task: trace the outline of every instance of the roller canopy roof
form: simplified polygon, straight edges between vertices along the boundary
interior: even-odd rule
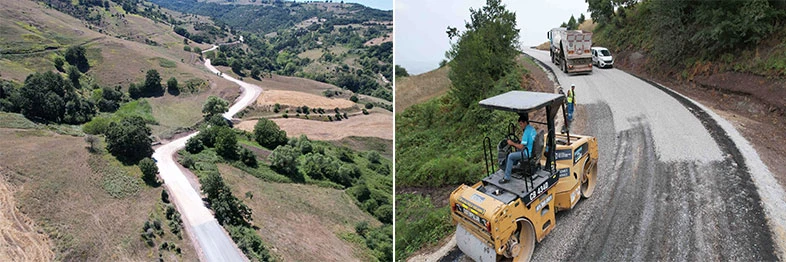
[[[565,98],[563,95],[551,93],[520,91],[509,91],[509,92],[485,99],[479,102],[480,106],[492,109],[502,110],[520,113],[527,113],[552,104],[552,109],[556,109],[564,103]]]

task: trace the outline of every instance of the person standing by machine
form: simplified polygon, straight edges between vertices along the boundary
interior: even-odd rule
[[[568,90],[567,97],[567,115],[568,123],[567,125],[569,128],[572,123],[575,104],[575,84],[571,84],[571,88]]]

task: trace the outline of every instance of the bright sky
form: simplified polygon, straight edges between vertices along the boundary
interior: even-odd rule
[[[431,1],[409,0],[395,0],[394,21],[394,54],[395,64],[402,66],[411,74],[420,74],[437,68],[440,61],[444,59],[444,55],[451,45],[446,33],[447,26],[456,27],[461,31],[465,30],[465,21],[469,21],[470,16],[469,8],[478,9],[487,3],[482,0],[449,0]],[[516,12],[517,26],[520,30],[520,42],[523,48],[538,45],[546,41],[546,32],[552,28],[557,27],[563,22],[567,22],[572,14],[577,19],[583,12],[588,20],[590,18],[585,0],[533,0],[523,1],[501,0],[507,10]]]
[[[344,0],[344,2],[349,3],[357,3],[373,8],[383,10],[392,10],[393,8],[393,0]],[[339,2],[342,0],[333,0],[333,2]]]

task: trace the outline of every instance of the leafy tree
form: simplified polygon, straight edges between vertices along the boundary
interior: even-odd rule
[[[278,125],[274,121],[267,119],[263,118],[258,120],[258,121],[254,128],[254,132],[253,132],[255,141],[261,145],[267,148],[275,148],[280,145],[286,144],[287,142],[286,132],[280,129]]]
[[[255,167],[257,166],[257,162],[256,155],[250,150],[246,148],[242,148],[240,152],[240,158],[242,162],[246,165],[250,167]]]
[[[231,128],[222,126],[218,129],[215,143],[215,147],[218,154],[226,159],[232,160],[237,158],[237,140],[236,136],[234,132]]]
[[[65,60],[70,64],[77,67],[81,72],[87,72],[89,69],[89,65],[88,61],[86,57],[86,49],[82,46],[71,46],[66,50],[65,55]]]
[[[220,115],[228,111],[229,107],[229,103],[225,100],[216,96],[210,96],[206,102],[203,106],[202,112],[205,119],[207,120],[214,115]]]
[[[404,67],[402,67],[399,65],[395,65],[395,77],[405,77],[409,76],[409,75],[407,71]]]
[[[305,180],[303,176],[298,171],[297,166],[298,164],[297,159],[300,155],[300,151],[288,145],[283,145],[285,146],[280,146],[273,150],[268,159],[271,163],[271,168],[282,174],[286,175],[296,182],[304,182]]]
[[[61,72],[65,72],[64,68],[63,67],[65,63],[65,61],[63,57],[57,56],[54,59],[54,65],[57,70]]]
[[[25,116],[30,119],[75,124],[83,123],[90,120],[95,113],[94,105],[90,102],[76,93],[70,81],[66,81],[60,75],[50,71],[42,73],[35,73],[27,77],[24,84],[19,90],[17,95],[9,97]]]
[[[577,21],[579,25],[584,23],[586,19],[584,14],[582,13],[578,19]]]
[[[378,152],[374,151],[370,151],[367,156],[367,159],[372,163],[376,163],[376,164],[380,163],[380,156]]]
[[[185,148],[189,153],[196,154],[202,151],[204,147],[204,146],[202,142],[198,136],[193,136],[195,137],[192,137],[187,140]]]
[[[98,101],[97,105],[99,110],[103,112],[112,112],[116,111],[119,107],[123,99],[123,94],[120,90],[120,86],[116,86],[114,89],[109,87],[105,87],[101,89],[101,97]]]
[[[500,0],[487,0],[486,5],[478,10],[470,9],[471,19],[466,25],[466,31],[460,34],[453,28],[449,28],[448,32],[449,38],[457,37],[458,39],[451,47],[447,54],[451,64],[449,75],[452,83],[451,95],[456,98],[459,105],[466,108],[473,104],[491,90],[494,83],[508,73],[511,68],[515,68],[515,59],[518,55],[518,45],[519,31],[516,27],[516,14],[505,9]]]
[[[144,158],[152,156],[153,150],[151,146],[152,141],[150,128],[146,126],[144,119],[138,116],[126,117],[119,121],[110,123],[106,133],[106,146],[108,151],[122,162],[129,164],[137,163]]]
[[[99,140],[96,136],[92,135],[87,135],[85,136],[85,140],[89,145],[88,150],[91,152],[97,152],[96,144],[100,141]]]
[[[142,177],[146,184],[153,186],[156,186],[158,183],[156,175],[157,175],[159,171],[157,166],[155,162],[150,158],[145,158],[139,161],[138,165],[144,177]]]
[[[355,103],[357,103],[359,99],[358,98],[356,95],[352,95],[350,98],[350,102],[351,101]]]
[[[233,196],[229,187],[224,182],[218,172],[210,171],[201,180],[202,190],[207,196],[208,203],[210,204],[210,208],[214,210],[216,218],[221,225],[245,226],[246,227],[250,225],[251,217],[251,209],[246,206],[242,201]]]
[[[128,91],[131,98],[136,99],[141,97],[143,92],[140,86],[138,86],[134,83],[130,83]]]
[[[170,94],[174,95],[178,95],[180,92],[177,79],[175,77],[171,77],[167,82],[167,89]]]
[[[313,179],[322,179],[331,177],[338,173],[339,165],[338,161],[334,158],[317,153],[309,153],[304,156],[300,161],[298,169],[305,175],[309,176]]]
[[[567,23],[567,26],[569,30],[575,30],[577,29],[577,25],[576,20],[572,14],[571,16]]]
[[[160,95],[164,93],[164,89],[161,83],[162,79],[156,69],[151,69],[147,71],[146,76],[145,82],[143,88],[143,92],[149,95]]]
[[[231,67],[233,71],[234,72],[238,75],[240,76],[244,76],[246,75],[242,72],[243,66],[240,60],[241,59],[233,59],[232,64],[231,62]]]
[[[374,212],[374,216],[378,219],[383,223],[388,224],[392,223],[393,215],[393,209],[392,205],[386,204],[387,205],[382,205],[377,208]]]
[[[68,78],[71,82],[73,87],[80,89],[81,87],[81,83],[80,85],[79,79],[81,76],[81,74],[78,69],[74,66],[70,66],[67,68],[67,72]]]
[[[366,109],[371,109],[375,106],[373,104],[369,102],[370,103],[366,103],[365,106]]]
[[[255,67],[251,70],[250,74],[252,75],[250,75],[253,79],[260,80],[260,78],[259,76],[261,72],[260,72],[259,68]]]

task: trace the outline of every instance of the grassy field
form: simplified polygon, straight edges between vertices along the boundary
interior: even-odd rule
[[[31,218],[53,242],[56,260],[104,261],[109,260],[152,260],[158,257],[160,245],[165,241],[180,247],[182,254],[165,250],[160,252],[166,260],[196,260],[196,254],[187,236],[183,235],[182,240],[171,234],[166,226],[162,236],[155,238],[154,247],[148,246],[140,237],[144,223],[151,216],[160,216],[161,188],[147,187],[140,179],[141,173],[136,166],[124,166],[115,159],[104,154],[90,154],[82,137],[64,136],[41,130],[14,130],[0,128],[0,145],[3,149],[0,160],[4,167],[14,172],[9,179],[14,187],[19,188],[16,194],[17,204],[21,211]]]
[[[360,210],[350,197],[341,190],[300,184],[265,182],[225,164],[219,164],[219,171],[236,196],[240,197],[253,211],[254,225],[260,227],[257,231],[264,240],[276,248],[274,252],[281,257],[283,261],[305,261],[309,260],[324,261],[330,260],[339,261],[367,261],[371,258],[365,245],[359,245],[342,240],[339,236],[354,232],[354,226],[362,221],[366,221],[373,226],[380,226],[379,222],[367,213]]]
[[[447,75],[449,69],[447,66],[421,74],[407,77],[400,77],[396,79],[395,106],[396,113],[402,112],[407,108],[415,104],[422,103],[430,99],[445,93],[450,89],[450,80]]]

